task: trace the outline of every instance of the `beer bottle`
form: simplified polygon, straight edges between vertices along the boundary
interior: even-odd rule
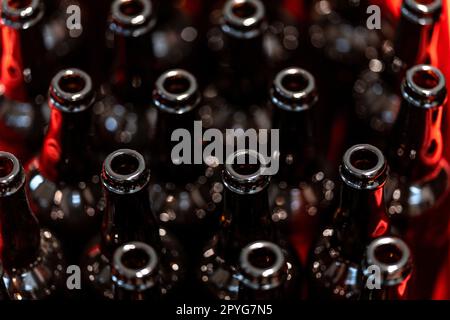
[[[49,91],[48,105],[51,111],[49,126],[40,152],[30,162],[27,169],[27,191],[29,195],[30,206],[42,225],[49,228],[59,236],[67,250],[68,258],[72,260],[78,257],[86,243],[100,227],[103,204],[101,200],[101,190],[96,163],[91,146],[92,109],[96,96],[91,79],[84,71],[72,68],[63,70],[56,74],[52,80]]]
[[[384,187],[387,177],[387,167],[385,159],[380,150],[372,145],[354,145],[345,152],[340,169],[342,184],[340,203],[338,208],[335,212],[331,224],[321,232],[318,242],[313,248],[311,254],[311,272],[310,294],[311,298],[328,299],[359,299],[361,295],[362,262],[365,254],[366,248],[372,240],[390,233],[390,224],[384,201]]]
[[[148,194],[148,189],[150,178],[150,173],[141,154],[133,150],[127,149],[119,149],[108,155],[104,162],[101,176],[105,198],[106,206],[100,237],[93,239],[83,258],[83,272],[86,272],[85,279],[94,296],[98,296],[108,299],[114,299],[116,293],[110,281],[111,271],[111,266],[114,262],[114,254],[121,246],[133,241],[139,241],[151,246],[163,263],[167,264],[172,270],[173,280],[181,281],[184,267],[180,261],[183,255],[178,243],[166,229],[160,228],[152,210]]]
[[[1,280],[10,299],[15,300],[38,300],[46,298],[55,297],[62,292],[62,286],[64,285],[65,263],[59,240],[48,230],[40,228],[38,221],[28,205],[25,189],[25,176],[24,171],[17,158],[9,153],[0,151],[0,257],[4,270]],[[34,279],[39,281],[29,281]]]

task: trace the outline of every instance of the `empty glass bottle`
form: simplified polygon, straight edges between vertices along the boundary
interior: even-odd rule
[[[28,167],[27,183],[30,205],[42,225],[48,227],[59,236],[67,250],[69,259],[76,258],[86,243],[100,227],[103,205],[96,162],[92,154],[91,143],[92,107],[96,98],[91,79],[85,72],[78,69],[65,69],[55,75],[50,86],[48,104],[51,111],[49,127],[40,153],[31,161]]]
[[[220,181],[219,164],[215,157],[209,157],[206,164],[203,163],[203,125],[201,113],[204,106],[195,77],[185,70],[175,69],[163,73],[156,82],[153,94],[153,104],[156,110],[156,119],[157,125],[151,144],[151,162],[155,178],[152,182],[150,189],[150,194],[154,211],[161,223],[174,232],[188,247],[198,251],[204,241],[210,238],[218,226],[219,215],[217,210],[221,208],[223,186]],[[179,151],[180,141],[187,142],[189,150]],[[172,136],[176,137],[177,141],[172,140]]]
[[[307,261],[307,256],[310,251],[310,247],[316,236],[320,227],[329,218],[331,205],[335,196],[335,184],[330,178],[330,169],[320,148],[320,139],[315,116],[315,106],[318,100],[318,95],[314,77],[306,70],[299,68],[288,68],[279,72],[274,81],[270,100],[273,110],[273,120],[272,129],[278,129],[280,134],[280,141],[279,160],[280,166],[278,174],[274,176],[269,190],[272,212],[272,219],[280,225],[286,233],[292,236],[303,261]]]
[[[268,187],[271,177],[263,174],[267,168],[267,163],[261,154],[253,150],[238,150],[227,159],[223,173],[223,182],[225,186],[224,201],[224,208],[221,213],[221,229],[210,241],[202,252],[199,271],[201,280],[204,284],[208,297],[213,299],[232,300],[243,298],[248,294],[249,299],[253,293],[249,294],[246,286],[242,286],[239,279],[239,269],[241,262],[244,263],[244,270],[251,273],[246,275],[246,283],[251,286],[251,281],[248,277],[252,276],[251,266],[246,265],[245,261],[240,262],[242,249],[246,250],[242,256],[246,261],[249,252],[257,249],[253,247],[243,249],[249,244],[256,241],[271,241],[283,249],[270,245],[268,250],[261,250],[273,256],[275,250],[278,256],[282,251],[289,270],[285,271],[292,274],[287,281],[297,285],[300,275],[298,268],[298,259],[271,219],[268,197]],[[293,289],[290,296],[294,298],[298,293]],[[263,255],[262,260],[268,259]],[[258,294],[254,293],[257,299]]]
[[[408,70],[401,87],[402,95],[402,104],[389,145],[390,178],[386,188],[386,193],[389,213],[394,224],[404,235],[414,254],[417,268],[414,281],[411,281],[411,286],[418,295],[423,298],[430,297],[434,279],[445,257],[438,253],[447,248],[447,228],[449,221],[449,216],[446,209],[445,200],[449,190],[449,166],[447,161],[443,156],[444,143],[443,138],[443,114],[447,97],[446,82],[445,77],[439,69],[428,65],[416,65]]]
[[[167,265],[170,270],[170,281],[176,282],[181,281],[182,275],[185,270],[181,262],[183,254],[176,240],[164,229],[159,227],[151,207],[148,195],[148,187],[150,179],[150,173],[141,154],[133,150],[127,149],[120,149],[110,154],[104,161],[102,173],[102,180],[106,204],[106,208],[100,238],[95,238],[89,246],[83,261],[83,269],[87,282],[96,296],[114,300],[116,292],[111,284],[111,266],[114,262],[114,252],[121,246],[130,241],[139,241],[151,246],[156,253],[162,264]]]
[[[156,250],[151,246],[143,242],[134,241],[126,243],[118,247],[114,253],[111,264],[110,283],[113,294],[115,300],[143,300],[158,301],[169,294],[178,281],[176,273],[173,269],[173,265],[166,265],[165,261],[161,261],[160,257]]]
[[[40,229],[38,221],[28,206],[25,190],[25,176],[24,171],[17,158],[9,153],[0,151],[0,255],[4,270],[1,280],[10,299],[15,300],[34,300],[47,298],[61,293],[61,289],[64,284],[65,265],[60,243],[51,232],[45,229]]]
[[[342,182],[341,197],[340,204],[334,215],[332,223],[321,232],[317,243],[311,251],[311,280],[310,294],[311,298],[330,299],[359,299],[361,295],[362,262],[366,251],[366,247],[372,240],[390,233],[390,226],[384,200],[384,187],[387,177],[387,167],[385,159],[380,150],[373,146],[364,144],[354,146],[348,149],[344,155],[340,171]]]
[[[410,250],[407,244],[400,238],[388,236],[389,237],[381,237],[374,240],[368,245],[364,262],[364,274],[362,299],[373,300],[405,300],[407,297],[407,290],[408,282],[411,276],[413,267],[413,261]]]

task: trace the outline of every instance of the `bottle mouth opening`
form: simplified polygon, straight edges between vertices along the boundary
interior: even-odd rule
[[[146,277],[154,273],[158,264],[158,257],[154,248],[147,244],[140,242],[131,242],[121,246],[115,251],[113,259],[114,263],[113,267],[115,269],[114,273],[117,274],[118,278],[134,280]]]
[[[273,103],[279,107],[291,111],[299,111],[307,109],[316,103],[317,99],[315,79],[312,74],[305,70],[300,68],[289,68],[283,70],[277,74],[274,81],[271,97]]]
[[[153,11],[152,2],[149,0],[117,0],[112,3],[111,11],[112,13],[112,21],[114,22],[111,26],[112,30],[118,33],[120,33],[126,36],[139,36],[150,30],[154,25],[156,21],[152,18]]]
[[[20,188],[25,181],[25,179],[20,162],[13,154],[4,151],[0,151],[0,196],[6,196],[16,192],[18,188]]]
[[[55,106],[64,111],[75,112],[82,111],[89,107],[93,103],[94,95],[91,78],[87,73],[79,69],[74,68],[63,70],[56,74],[52,80],[50,91],[50,96],[53,101]]]
[[[86,82],[83,77],[78,74],[65,74],[59,79],[58,84],[61,90],[68,93],[72,93],[73,94],[82,92],[86,86]]]
[[[133,0],[129,0],[127,1],[121,1],[119,5],[119,10],[124,16],[131,17],[135,17],[144,13],[144,4],[140,1]]]
[[[272,242],[262,241],[258,241],[248,245],[242,249],[240,257],[240,264],[243,271],[250,275],[257,277],[264,276],[269,276],[275,274],[283,267],[284,261],[284,256],[281,248]]]
[[[231,164],[231,174],[234,174],[236,176],[244,176],[249,177],[259,173],[261,169],[262,165],[260,161],[257,157],[256,155],[247,153],[246,154],[242,154],[242,158],[241,160],[236,157],[235,162]],[[239,163],[242,161],[244,163]]]
[[[223,30],[227,33],[239,38],[251,38],[261,34],[261,29],[265,16],[265,9],[263,3],[259,0],[228,0],[225,4],[223,12],[224,21]]]
[[[157,107],[167,112],[172,113],[181,114],[191,110],[198,105],[200,98],[197,81],[195,77],[188,71],[180,69],[173,70],[170,70],[162,74],[156,81],[156,87],[154,95],[154,101]]]
[[[6,2],[6,6],[11,9],[16,10],[23,10],[31,6],[32,6],[33,1],[31,0],[7,0]]]
[[[244,20],[250,18],[254,17],[257,11],[257,8],[255,4],[249,1],[244,1],[240,2],[235,2],[233,5],[231,10],[233,15],[234,15],[240,19]]]
[[[417,70],[413,75],[412,80],[414,84],[421,88],[425,90],[430,90],[434,89],[438,86],[440,82],[440,78],[438,74],[437,74],[432,70]]]
[[[367,262],[368,266],[373,265],[379,267],[385,278],[385,281],[396,283],[402,281],[411,269],[411,255],[409,247],[404,241],[399,238],[393,237],[383,237],[373,240],[367,248]]]
[[[373,189],[382,186],[386,180],[386,163],[385,158],[380,150],[372,145],[364,144],[356,145],[348,149],[344,155],[343,160],[343,164],[340,169],[343,181],[349,185],[361,189]]]
[[[373,170],[377,166],[379,162],[379,158],[377,154],[372,150],[368,149],[359,149],[351,153],[350,158],[350,164],[355,168],[362,171],[368,171]]]
[[[149,180],[149,174],[146,168],[145,161],[142,155],[136,151],[129,149],[120,149],[108,155],[104,162],[102,177],[105,186],[110,190],[117,193],[131,193],[139,191],[146,185]]]
[[[137,158],[130,154],[122,153],[124,154],[119,154],[112,158],[111,163],[111,167],[112,171],[118,175],[128,176],[136,173],[139,167],[139,161]]]
[[[431,108],[443,105],[447,97],[446,84],[445,77],[439,69],[429,65],[416,65],[407,71],[405,80],[402,86],[402,94],[404,98],[415,106],[425,108]]]
[[[379,245],[375,248],[374,252],[374,256],[376,260],[383,264],[389,265],[396,264],[401,261],[402,256],[403,257],[404,253],[398,245],[393,243],[387,243]]]
[[[286,74],[282,79],[281,84],[283,88],[287,91],[292,92],[303,92],[309,85],[309,79],[302,74],[298,73],[289,73],[291,74]]]

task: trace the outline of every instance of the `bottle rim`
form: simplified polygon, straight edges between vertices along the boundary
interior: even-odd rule
[[[368,190],[380,188],[385,184],[387,177],[387,164],[383,153],[375,146],[368,144],[358,144],[349,148],[344,154],[342,164],[340,167],[340,174],[341,178],[346,185],[358,189],[364,189]]]
[[[268,167],[268,162],[262,154],[254,150],[246,149],[241,149],[229,155],[224,166],[224,168],[222,176],[224,184],[227,188],[233,192],[240,194],[255,194],[265,189],[268,185],[270,181],[270,176],[264,174]],[[234,169],[234,164],[240,164],[238,159],[243,159],[247,157],[252,158],[256,163],[242,163],[245,165],[255,165],[258,167],[253,172],[247,173],[241,173]]]
[[[90,76],[85,72],[76,68],[68,68],[60,71],[53,77],[49,91],[49,100],[51,105],[64,112],[76,113],[84,111],[93,105],[95,98],[95,93],[93,89],[92,80]]]
[[[402,84],[401,90],[403,98],[412,105],[416,107],[428,109],[429,108],[434,108],[442,106],[446,102],[447,98],[446,79],[442,72],[436,67],[429,65],[422,64],[420,65],[416,65],[407,70],[405,79]],[[418,77],[429,77],[429,83],[425,84],[420,84]]]
[[[239,263],[242,274],[243,283],[247,286],[254,289],[269,290],[279,286],[281,283],[279,272],[285,267],[285,257],[281,248],[274,243],[267,241],[256,241],[247,245],[242,249],[240,254]],[[257,266],[252,260],[252,256],[256,251],[265,250],[274,258],[270,266],[264,267]]]
[[[442,10],[442,0],[434,0],[428,3],[422,3],[417,0],[404,0],[401,10],[402,15],[413,22],[423,26],[432,25],[438,21],[440,17]]]
[[[1,177],[0,175],[0,196],[4,197],[15,193],[24,185],[25,181],[25,176],[23,172],[23,169],[18,159],[11,153],[3,151],[0,151],[0,169],[5,166],[7,166],[6,170],[3,174],[0,170]],[[2,166],[2,161],[4,163]]]
[[[157,108],[165,112],[173,114],[183,114],[188,112],[197,107],[201,99],[199,92],[198,83],[195,77],[188,71],[181,69],[172,69],[174,70],[169,70],[160,75],[156,81],[153,96],[154,103]],[[178,88],[173,91],[168,88],[172,85]]]
[[[103,166],[102,175],[101,175],[103,184],[108,190],[116,194],[130,194],[138,192],[146,187],[150,179],[150,173],[146,166],[144,158],[139,152],[129,149],[119,149],[109,154],[104,161]]]
[[[113,256],[112,271],[112,280],[119,286],[127,290],[132,290],[143,291],[153,286],[155,282],[153,276],[157,269],[159,261],[157,253],[153,247],[143,242],[134,241],[122,245],[116,249]],[[124,261],[124,257],[130,254],[139,254],[145,257],[145,262],[141,265],[135,267],[128,265]]]
[[[412,261],[411,252],[407,244],[401,239],[397,237],[387,236],[389,237],[381,237],[374,240],[370,243],[366,250],[366,266],[365,273],[367,273],[367,267],[374,265],[379,267],[383,277],[383,284],[389,286],[399,284],[410,274],[412,267]],[[401,255],[399,259],[397,256],[394,260],[387,262],[379,258],[377,253],[379,249],[384,247],[390,249]]]
[[[263,33],[266,27],[265,20],[265,5],[259,0],[228,0],[224,5],[222,15],[223,13],[223,22],[221,25],[222,31],[236,38],[247,39],[255,38]],[[246,6],[250,12],[244,13],[244,15],[237,14],[238,8]]]
[[[111,5],[111,17],[110,30],[121,35],[133,37],[138,37],[150,31],[155,26],[156,22],[153,12],[153,6],[151,1],[147,0],[115,0]],[[123,6],[128,4],[140,6],[136,11],[129,14],[125,13]]]
[[[17,7],[11,6],[9,1],[2,1],[1,20],[2,24],[9,26],[16,29],[27,29],[37,24],[41,20],[44,15],[44,5],[43,1],[39,0],[29,0],[25,5],[21,7]]]
[[[279,72],[276,76],[274,80],[271,92],[271,100],[274,105],[282,109],[289,111],[301,111],[309,109],[318,101],[318,96],[316,90],[316,84],[314,76],[311,73],[304,69],[296,67],[290,67]],[[286,83],[288,80],[298,87],[295,90],[288,87]]]

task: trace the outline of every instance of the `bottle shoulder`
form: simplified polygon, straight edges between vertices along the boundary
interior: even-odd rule
[[[47,229],[42,229],[40,233],[40,246],[38,258],[28,267],[18,270],[5,271],[3,278],[7,292],[13,300],[38,300],[50,297],[56,293],[62,290],[62,287],[65,283],[65,268],[66,264],[60,241]],[[39,281],[32,281],[32,279],[36,280],[39,279]]]

